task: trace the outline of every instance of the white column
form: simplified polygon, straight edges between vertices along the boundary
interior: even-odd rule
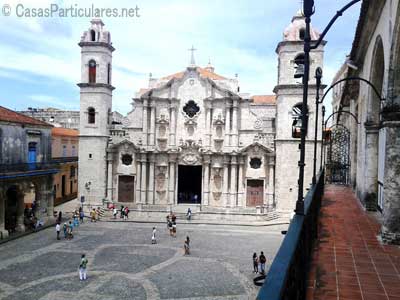
[[[202,204],[208,206],[209,204],[209,194],[210,196],[209,186],[210,176],[209,178],[210,168],[209,170],[210,164],[210,158],[207,154],[205,157],[204,155],[204,159],[203,163],[204,167],[203,184],[203,190],[204,188],[203,195],[203,199]]]
[[[244,169],[244,158],[240,156],[238,160],[239,166],[238,185],[238,206],[245,207],[245,188]]]
[[[140,203],[142,202],[140,201],[141,195],[140,189],[141,185],[141,163],[140,159],[137,160],[136,175],[136,184],[135,189],[136,187],[135,203],[139,204]],[[139,153],[138,156],[140,155]]]
[[[234,100],[233,103],[232,122],[232,146],[237,147],[238,145],[238,100]]]
[[[206,128],[206,140],[205,144],[207,147],[211,147],[211,136],[212,136],[211,132],[212,128],[211,111],[211,104],[207,102],[205,102],[205,106],[206,114],[205,118]]]
[[[175,146],[176,144],[176,109],[173,105],[170,109],[170,125],[169,142],[170,146]]]
[[[148,204],[155,204],[154,199],[154,195],[155,179],[154,175],[155,163],[155,159],[154,154],[150,154],[149,161],[149,173],[148,192],[148,196],[147,201],[148,199]]]
[[[154,146],[155,144],[155,104],[153,101],[150,105],[151,114],[150,115],[150,125],[149,140],[148,144],[151,146]]]
[[[237,206],[237,162],[237,158],[236,156],[232,156],[231,163],[230,188],[230,206],[233,207]]]
[[[224,146],[226,147],[230,146],[230,106],[227,102],[225,108],[226,112],[225,117],[225,137]]]
[[[147,164],[146,153],[142,153],[141,156],[141,201],[139,201],[143,204],[146,204],[147,183],[146,178],[147,180]]]
[[[228,184],[229,180],[229,157],[225,155],[223,165],[224,165],[223,168],[224,175],[223,176],[223,196],[224,206],[228,207],[229,206],[229,188]]]
[[[148,145],[148,101],[149,100],[145,99],[143,101],[143,115],[142,119],[143,123],[142,128],[143,126],[143,130],[144,142],[143,140],[144,145]]]
[[[270,156],[272,157],[269,157],[269,186],[268,184],[269,189],[268,194],[269,192],[269,204],[275,207],[275,200],[274,202],[275,192],[274,182],[275,176],[274,178],[275,166],[274,157]]]
[[[108,162],[107,171],[107,199],[112,201],[113,199],[113,169],[113,154],[112,152],[108,152],[107,155],[107,164]]]
[[[168,203],[171,205],[175,203],[175,157],[170,157],[169,162],[169,175],[168,194]]]

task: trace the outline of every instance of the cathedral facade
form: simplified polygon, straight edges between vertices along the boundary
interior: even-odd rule
[[[111,43],[110,33],[106,31],[101,20],[93,20],[88,31],[84,32],[80,42],[82,62],[81,76],[80,121],[79,173],[79,194],[90,204],[100,204],[103,199],[142,209],[161,209],[188,204],[211,210],[261,211],[293,211],[296,199],[299,151],[299,138],[292,138],[292,127],[301,116],[302,86],[294,76],[297,66],[302,63],[303,36],[305,24],[302,16],[298,13],[293,18],[276,50],[278,57],[278,82],[272,95],[252,95],[240,92],[238,77],[228,78],[217,74],[210,63],[203,68],[196,65],[193,54],[187,68],[181,72],[157,79],[150,77],[148,87],[141,89],[133,99],[132,110],[119,122],[112,122],[112,53],[114,49]],[[307,142],[305,188],[311,181],[312,159],[312,144],[314,129],[314,101],[310,100]],[[322,67],[324,44],[311,54],[311,73],[318,67]],[[310,81],[310,99],[315,98],[315,85]],[[312,39],[318,39],[318,32],[312,29]]]

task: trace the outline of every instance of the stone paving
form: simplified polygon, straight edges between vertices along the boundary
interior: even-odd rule
[[[341,186],[328,185],[325,190],[325,194],[322,203],[320,218],[319,240],[313,254],[313,258],[309,280],[307,300],[396,300],[400,300],[400,247],[393,245],[385,245],[381,243],[378,236],[380,225],[374,215],[364,210],[350,188]]]
[[[57,241],[55,237],[55,228],[50,228],[0,245],[0,300],[38,299],[42,300],[83,299],[196,299],[255,299],[258,289],[253,283],[252,262],[252,253],[264,251],[269,266],[282,241],[281,231],[287,226],[254,227],[202,225],[188,225],[178,224],[178,234],[176,238],[170,237],[167,231],[166,225],[157,224],[157,245],[151,245],[151,233],[153,224],[141,224],[129,222],[87,222],[74,230],[74,239]],[[82,252],[86,254],[88,261],[88,281],[80,282],[77,270]],[[191,253],[188,257],[183,254],[183,242],[187,234],[191,238]]]

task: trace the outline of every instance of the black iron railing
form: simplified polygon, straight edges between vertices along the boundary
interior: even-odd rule
[[[278,252],[271,266],[264,283],[257,296],[257,300],[289,300],[306,299],[306,285],[311,257],[311,251],[317,236],[318,228],[318,218],[324,187],[324,170],[319,175],[316,183],[307,194],[305,198],[305,211],[304,215],[295,215],[289,226],[289,228]]]
[[[3,175],[9,173],[27,172],[32,171],[39,171],[46,170],[59,169],[59,163],[53,162],[42,162],[38,163],[29,163],[7,164],[0,164],[0,175]]]
[[[74,162],[78,162],[78,156],[73,156],[71,157],[53,157],[51,161],[53,162],[51,163],[63,163]]]

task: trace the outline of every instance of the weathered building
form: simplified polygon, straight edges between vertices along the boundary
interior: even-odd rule
[[[52,136],[52,161],[59,164],[59,173],[54,174],[53,191],[55,194],[54,204],[57,205],[76,198],[77,197],[78,183],[78,169],[79,133],[77,130],[62,128],[52,128],[51,132]]]
[[[339,119],[340,123],[348,128],[351,134],[351,180],[358,196],[367,209],[372,210],[379,209],[383,214],[382,237],[389,242],[400,242],[400,97],[400,10],[399,1],[395,0],[385,1],[364,1],[363,2],[351,53],[347,62],[348,67],[347,76],[357,76],[367,80],[372,83],[376,90],[364,82],[355,80],[349,81],[344,85],[339,107],[342,110],[351,112],[357,117],[357,121],[349,114],[341,113]]]
[[[0,106],[0,238],[5,238],[10,233],[16,231],[24,231],[26,221],[24,217],[24,213],[25,207],[29,209],[33,207],[35,217],[42,222],[48,221],[53,215],[53,195],[52,191],[53,183],[53,175],[59,170],[51,163],[51,125],[15,112]]]
[[[79,192],[89,204],[100,203],[103,198],[142,208],[162,207],[166,208],[187,203],[201,206],[203,210],[224,211],[228,210],[251,211],[257,207],[291,213],[295,206],[298,173],[299,139],[292,137],[292,124],[301,117],[302,87],[293,76],[297,66],[303,64],[304,57],[302,53],[305,25],[304,18],[298,13],[294,17],[277,48],[278,60],[278,82],[273,95],[261,95],[253,96],[239,92],[238,78],[227,78],[216,73],[214,67],[210,64],[203,68],[196,65],[193,54],[189,65],[185,70],[159,79],[150,78],[148,87],[141,89],[133,100],[132,111],[122,119],[120,125],[111,124],[110,115],[112,104],[112,54],[114,50],[109,32],[105,30],[101,20],[93,20],[88,31],[84,32],[79,45],[81,49],[81,94],[80,105]],[[312,147],[315,112],[314,104],[310,101],[308,113],[310,120],[307,138],[306,171],[305,189],[311,181],[312,163]],[[311,53],[311,73],[318,66],[322,67],[324,42],[319,48]],[[310,98],[315,96],[315,82],[310,79]],[[312,28],[312,39],[318,39],[319,33]]]
[[[20,111],[18,112],[31,117],[51,124],[56,127],[60,127],[74,129],[79,129],[79,110],[63,110],[55,108],[34,108],[30,107],[25,111]]]

